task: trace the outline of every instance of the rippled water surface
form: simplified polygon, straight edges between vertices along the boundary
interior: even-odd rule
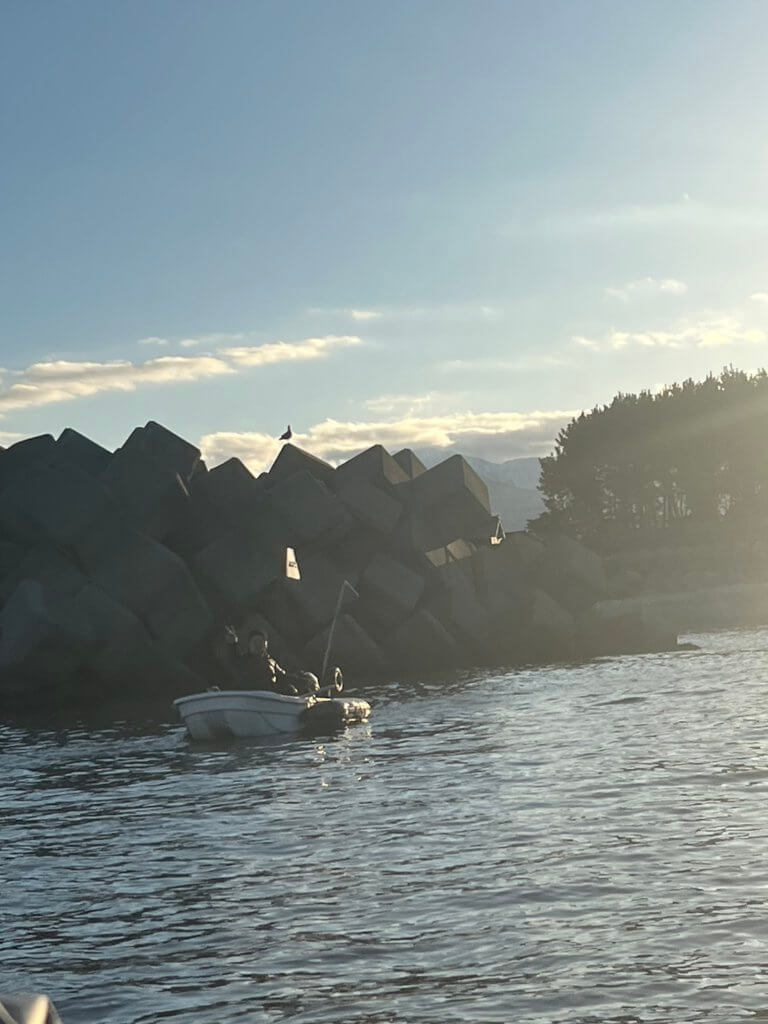
[[[147,727],[44,729],[0,724],[0,988],[44,990],[53,996],[66,1024],[269,1022],[671,1022],[768,1019],[768,630],[697,636],[702,651],[609,660],[576,666],[468,676],[448,682],[392,683],[378,693],[371,723],[328,739],[196,748],[172,720]]]

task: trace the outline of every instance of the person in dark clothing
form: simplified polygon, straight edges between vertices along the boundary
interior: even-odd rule
[[[254,688],[268,690],[287,695],[298,695],[298,691],[289,680],[286,672],[269,653],[267,636],[263,632],[255,631],[249,635],[248,647],[249,669],[248,676]]]

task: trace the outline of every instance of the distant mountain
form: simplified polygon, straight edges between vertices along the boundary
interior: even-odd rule
[[[465,456],[467,461],[485,482],[488,487],[492,511],[500,516],[503,525],[508,531],[525,529],[528,520],[539,515],[545,507],[538,488],[540,470],[539,459],[535,457],[525,457],[508,460],[502,463],[495,463],[476,456]],[[432,466],[457,452],[441,449],[426,449],[417,453],[426,466]]]
[[[508,460],[502,463],[495,463],[476,456],[466,456],[467,461],[485,481],[501,482],[510,483],[521,489],[537,490],[540,473],[540,465],[538,457],[525,457]]]

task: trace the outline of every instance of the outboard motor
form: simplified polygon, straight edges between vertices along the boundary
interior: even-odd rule
[[[302,671],[297,672],[293,680],[298,689],[300,694],[314,694],[318,692],[320,688],[319,680],[315,674],[309,671]]]
[[[26,994],[20,995],[7,996],[0,994],[0,1024],[62,1024],[61,1018],[47,996]]]

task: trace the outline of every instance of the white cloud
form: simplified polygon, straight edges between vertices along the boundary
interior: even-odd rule
[[[187,338],[179,341],[179,346],[184,349],[189,349],[197,347],[202,344],[202,340],[194,338]]]
[[[169,344],[168,339],[155,336],[151,336],[145,338],[139,339],[138,344],[144,346],[153,346],[164,347]]]
[[[102,392],[131,392],[144,385],[187,382],[234,374],[243,368],[324,358],[337,348],[360,344],[359,338],[330,336],[325,338],[312,338],[297,342],[279,342],[247,347],[222,349],[212,355],[170,355],[157,357],[144,362],[119,361],[97,362],[54,360],[36,363],[20,371],[0,370],[0,416],[7,412],[89,397]]]
[[[687,285],[683,282],[673,278],[657,279],[650,276],[630,281],[621,286],[605,288],[605,295],[626,302],[636,299],[649,298],[658,295],[670,295],[679,296],[687,293]]]
[[[363,342],[356,336],[325,336],[292,343],[282,341],[255,346],[227,348],[220,350],[220,354],[240,365],[251,366],[260,366],[286,362],[296,362],[313,360],[325,357],[333,349],[359,345]]]
[[[392,452],[404,447],[458,449],[468,454],[508,458],[518,455],[538,455],[550,450],[557,431],[575,414],[571,411],[551,411],[483,413],[464,412],[439,416],[405,416],[396,420],[343,422],[328,419],[294,435],[292,442],[320,457],[337,463],[374,444],[381,444]],[[281,444],[274,438],[261,433],[241,433],[221,432],[204,436],[199,443],[207,462],[212,465],[236,455],[256,473],[268,468]]]
[[[671,330],[613,331],[599,339],[575,335],[571,340],[576,344],[594,351],[619,351],[629,347],[678,349],[691,348],[721,347],[740,343],[761,344],[768,341],[768,333],[760,329],[749,327],[737,316],[725,315],[696,321],[682,320]]]
[[[132,392],[140,385],[185,382],[233,373],[233,368],[222,360],[211,356],[198,357],[164,356],[141,363],[118,361],[105,363],[60,361],[36,363],[13,375],[6,386],[0,389],[0,413],[87,397],[103,392],[113,391]]]
[[[750,300],[763,304],[768,304],[768,292],[760,291],[761,292],[756,292],[750,295]]]

